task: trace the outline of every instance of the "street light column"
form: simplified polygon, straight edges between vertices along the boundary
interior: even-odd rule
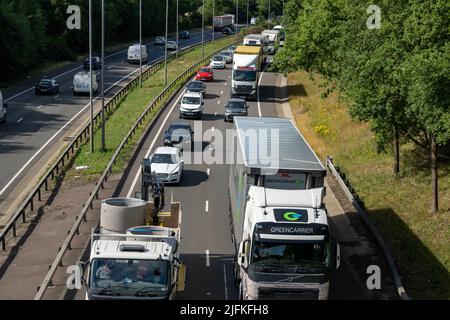
[[[168,0],[166,0],[166,19],[165,36],[165,71],[164,82],[166,86],[168,82],[167,67],[167,48],[168,30]]]
[[[202,59],[204,56],[204,0],[203,0],[202,5]]]
[[[101,49],[101,60],[102,58],[101,67],[101,90],[102,112],[101,135],[101,150],[104,151],[106,150],[106,146],[105,127],[105,111],[104,82],[104,71],[105,63],[104,65],[105,49],[105,13],[104,0],[102,0],[101,6],[102,14],[102,31],[101,38],[102,36],[101,44],[102,48]]]
[[[179,0],[177,0],[176,3],[176,58],[178,59],[179,41]]]
[[[140,18],[139,26],[139,30],[140,48],[140,87],[142,87],[142,81],[143,83],[142,74],[142,60],[143,56],[142,43],[142,0],[140,0],[139,3],[139,20]]]
[[[92,65],[92,0],[89,0],[89,61],[90,69],[89,67],[90,79],[90,152],[93,153],[94,151],[94,138],[93,117],[93,83],[92,78],[93,74]]]

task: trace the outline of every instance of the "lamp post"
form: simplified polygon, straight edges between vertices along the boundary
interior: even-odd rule
[[[238,23],[239,7],[239,0],[236,0],[236,11],[235,26],[235,31],[236,37],[237,39],[238,31]]]
[[[177,0],[176,3],[176,58],[178,59],[179,41],[179,0]]]
[[[270,29],[270,24],[271,14],[270,10],[271,12],[271,1],[269,0],[268,15],[268,29]]]
[[[140,55],[140,87],[142,87],[142,81],[143,83],[142,74],[142,60],[143,56],[142,43],[142,0],[139,0],[139,31]]]
[[[250,26],[249,25],[249,0],[247,0],[247,7],[246,22],[246,27]]]
[[[101,91],[102,113],[101,132],[101,150],[104,151],[106,150],[106,144],[105,139],[106,141],[105,132],[105,111],[104,106],[105,108],[104,89],[104,72],[105,62],[104,64],[105,56],[105,13],[104,0],[102,0],[101,4],[102,16],[101,20],[102,25],[101,40]]]
[[[164,83],[166,86],[168,81],[167,68],[167,48],[168,30],[168,0],[166,0],[166,18],[165,35],[165,70]]]
[[[215,0],[213,0],[212,17],[212,29],[213,27],[212,36],[212,43],[214,43],[215,37],[215,24],[214,20],[215,12]]]
[[[93,74],[92,65],[92,0],[89,0],[89,63],[90,69],[89,67],[90,79],[90,152],[93,153],[94,151],[94,138],[93,117],[93,83],[92,78]]]
[[[204,56],[204,0],[202,2],[202,59]]]

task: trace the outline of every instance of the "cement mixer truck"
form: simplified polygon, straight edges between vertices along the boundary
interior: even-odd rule
[[[102,201],[101,207],[100,228],[98,232],[92,234],[90,256],[86,281],[87,290],[86,295],[87,300],[109,299],[120,300],[164,300],[173,299],[177,291],[184,291],[185,267],[179,260],[181,232],[181,207],[179,203],[171,203],[169,212],[158,212],[158,222],[156,226],[153,204],[141,199],[127,198],[110,198]]]

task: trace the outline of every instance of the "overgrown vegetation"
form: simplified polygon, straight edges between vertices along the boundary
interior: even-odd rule
[[[392,153],[377,153],[377,140],[367,123],[352,120],[348,113],[348,104],[342,101],[340,94],[337,90],[325,97],[323,93],[327,91],[326,81],[317,75],[313,78],[306,71],[297,71],[288,76],[290,103],[298,126],[307,140],[322,159],[332,154],[335,163],[343,170],[358,194],[364,201],[370,218],[376,223],[398,263],[403,282],[409,295],[416,299],[450,299],[450,227],[450,163],[444,163],[438,171],[441,182],[440,197],[443,204],[441,215],[432,215],[428,213],[431,180],[425,163],[417,158],[414,153],[418,151],[413,143],[404,143],[401,148],[401,179],[396,179],[392,174]]]
[[[383,0],[378,2],[380,16],[367,14],[370,3],[358,0],[289,0],[286,5],[283,23],[287,32],[286,46],[276,58],[276,65],[285,72],[301,69],[320,74],[341,90],[350,107],[349,112],[353,118],[367,122],[376,139],[378,152],[393,150],[393,176],[401,179],[400,145],[415,144],[415,162],[426,161],[431,173],[431,197],[426,203],[434,214],[439,210],[438,193],[438,162],[447,162],[450,158],[450,46],[449,38],[450,22],[450,6],[447,0],[402,1],[398,0]]]

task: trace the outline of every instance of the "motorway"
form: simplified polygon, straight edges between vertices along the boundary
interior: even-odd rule
[[[47,75],[56,79],[60,86],[60,94],[55,96],[36,96],[34,92],[34,86],[38,79],[31,80],[3,92],[9,105],[6,123],[0,126],[0,204],[39,160],[49,156],[46,152],[61,139],[66,135],[70,127],[79,119],[87,119],[89,112],[89,97],[75,97],[72,91],[74,74],[83,70],[83,66],[77,64]],[[133,77],[137,74],[140,65],[132,65],[127,63],[127,51],[123,50],[107,56],[105,60],[105,82],[106,98],[111,96]],[[149,56],[148,64],[164,55],[164,46],[155,46],[151,43],[147,45]],[[191,39],[185,40],[180,39],[180,49],[197,43],[201,42],[201,32],[192,33]],[[212,31],[207,31],[205,35],[205,40],[212,39]],[[94,101],[100,100],[98,94]],[[216,38],[220,35],[216,32]],[[0,212],[0,216],[5,212]]]
[[[207,164],[203,161],[199,164],[186,164],[180,185],[166,186],[166,203],[176,201],[181,203],[183,215],[182,227],[181,259],[187,267],[186,290],[177,294],[177,299],[190,300],[204,300],[215,299],[219,300],[238,299],[238,291],[233,282],[233,260],[234,252],[229,223],[228,181],[229,164]],[[205,97],[204,115],[201,121],[195,120],[179,119],[179,101],[183,92],[181,91],[164,112],[148,136],[142,148],[138,150],[135,162],[130,164],[131,169],[116,195],[124,197],[133,197],[140,189],[140,164],[143,158],[148,156],[156,148],[163,145],[163,131],[173,122],[189,122],[194,128],[194,143],[207,153],[214,155],[223,150],[222,145],[210,137],[220,131],[225,137],[224,130],[233,128],[233,124],[223,122],[224,104],[228,101],[231,78],[230,66],[225,70],[215,70],[215,81],[207,84],[207,91]],[[259,101],[249,101],[249,116],[279,117],[284,115],[280,109],[276,84],[276,74],[264,73],[261,78]],[[334,275],[330,289],[330,299],[367,299],[366,293],[354,276],[347,260]],[[69,298],[84,299],[86,292],[82,289]],[[184,152],[185,160],[189,153],[190,148],[186,147]],[[201,133],[197,130],[200,123],[202,127]],[[194,150],[197,155],[203,151]]]

